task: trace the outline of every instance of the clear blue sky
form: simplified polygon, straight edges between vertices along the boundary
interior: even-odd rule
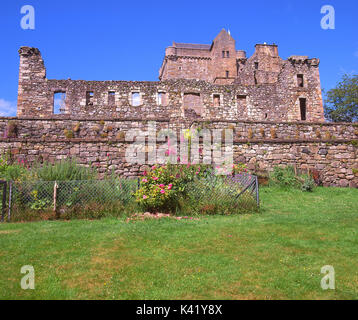
[[[14,115],[16,108],[19,57],[17,51],[22,45],[38,47],[42,53],[46,65],[48,78],[96,80],[157,80],[159,70],[164,54],[164,49],[173,42],[210,43],[222,28],[230,29],[232,36],[236,39],[237,49],[246,50],[248,57],[252,54],[256,43],[275,43],[279,45],[279,55],[285,59],[294,54],[321,58],[320,66],[322,86],[326,90],[334,87],[344,73],[358,73],[358,0],[305,0],[209,1],[182,0],[178,1],[132,1],[110,0],[95,1],[83,0],[23,0],[0,0],[0,38],[2,43],[0,53],[0,115]],[[24,5],[31,5],[35,8],[36,30],[22,30],[20,26],[21,15],[20,8]],[[322,15],[320,11],[322,6],[327,4],[335,7],[336,17],[336,30],[323,30],[320,25]]]

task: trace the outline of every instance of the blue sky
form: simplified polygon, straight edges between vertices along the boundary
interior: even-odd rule
[[[210,43],[222,28],[229,29],[236,42],[237,49],[246,50],[248,57],[253,53],[255,43],[278,43],[280,56],[285,59],[294,54],[321,58],[320,68],[322,87],[327,90],[334,87],[344,73],[358,73],[358,0],[296,0],[250,1],[232,0],[220,1],[139,1],[104,0],[100,1],[78,0],[51,1],[47,0],[0,0],[0,37],[2,44],[0,52],[0,115],[15,115],[16,107],[19,58],[17,51],[21,45],[38,47],[43,56],[47,70],[47,77],[61,79],[108,80],[158,80],[158,71],[164,55],[164,49],[173,42]],[[20,8],[25,5],[31,5],[35,8],[36,30],[23,30],[20,26],[21,15]],[[322,15],[320,11],[323,5],[331,5],[335,8],[336,18],[336,30],[323,30],[320,25]]]

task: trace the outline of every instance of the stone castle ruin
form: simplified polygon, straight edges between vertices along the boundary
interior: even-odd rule
[[[17,117],[0,119],[0,150],[9,152],[14,159],[25,159],[29,162],[53,161],[71,156],[78,158],[82,164],[97,166],[102,173],[109,168],[124,176],[137,176],[143,166],[126,163],[125,151],[129,143],[125,138],[127,131],[134,128],[145,132],[149,121],[157,121],[157,129],[181,130],[185,128],[232,129],[234,133],[234,161],[246,162],[252,170],[261,171],[271,170],[275,165],[293,165],[300,169],[315,171],[324,185],[358,186],[358,177],[354,174],[358,168],[357,153],[358,125],[345,123],[333,124],[324,122],[324,117],[319,70],[319,59],[305,56],[291,56],[286,60],[279,57],[277,44],[257,44],[253,55],[247,59],[245,51],[236,50],[235,40],[223,29],[210,44],[196,44],[174,43],[165,50],[165,56],[159,72],[159,81],[95,81],[47,79],[45,65],[38,48],[20,47],[20,62]],[[63,98],[61,108],[56,108],[56,97],[60,94]],[[149,153],[148,146],[138,152]]]
[[[319,71],[319,60],[301,56],[292,56],[287,60],[280,59],[276,45],[258,44],[252,57],[246,58],[245,51],[236,51],[235,40],[223,29],[210,45],[175,43],[166,49],[163,63],[160,69],[158,82],[52,80],[46,78],[44,62],[38,49],[26,47],[20,49],[20,66],[18,100],[18,117],[31,116],[46,117],[50,115],[63,116],[96,116],[121,117],[146,116],[190,119],[211,120],[215,119],[265,121],[295,121],[324,122]],[[55,93],[62,93],[66,96],[63,109],[55,115],[54,98]]]

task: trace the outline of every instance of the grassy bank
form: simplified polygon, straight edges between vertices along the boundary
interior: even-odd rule
[[[286,191],[264,187],[261,191],[261,213],[227,216],[203,216],[198,220],[185,219],[181,220],[168,219],[139,221],[126,223],[126,219],[76,220],[67,222],[57,221],[5,224],[0,225],[0,298],[5,299],[231,299],[358,299],[358,189],[318,188],[312,193],[304,193],[298,190]],[[319,285],[323,275],[319,272],[324,265],[333,265],[336,272],[336,290],[323,291]],[[35,269],[36,290],[25,290],[20,289],[21,272],[22,265],[32,265]]]

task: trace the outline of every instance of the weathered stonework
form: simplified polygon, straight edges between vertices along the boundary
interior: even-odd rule
[[[258,44],[252,57],[246,58],[245,51],[236,51],[234,39],[224,30],[216,38],[211,46],[203,45],[176,44],[166,49],[166,55],[160,71],[160,82],[101,81],[59,80],[47,79],[44,62],[38,49],[26,47],[20,49],[20,65],[18,99],[18,117],[48,117],[54,114],[54,94],[60,92],[66,93],[64,110],[55,117],[76,116],[96,116],[121,118],[126,117],[155,117],[210,120],[215,119],[265,121],[297,121],[324,122],[319,72],[319,60],[301,56],[293,56],[283,61],[278,55],[277,45]],[[139,94],[139,103],[133,104],[133,94]]]
[[[302,170],[308,169],[317,171],[322,184],[326,186],[358,187],[358,174],[353,169],[358,167],[357,153],[358,149],[356,144],[341,141],[328,143],[316,141],[276,140],[265,139],[260,141],[255,140],[247,141],[235,140],[234,145],[234,160],[247,163],[250,169],[261,171],[270,171],[275,165],[293,165]],[[0,140],[0,149],[9,151],[14,160],[25,160],[31,163],[46,160],[51,162],[71,157],[75,157],[81,164],[96,167],[102,174],[111,170],[122,176],[130,177],[139,176],[146,166],[129,164],[126,160],[126,150],[129,144],[122,139],[115,140],[87,138],[89,139],[58,139],[54,140],[28,139],[22,139]]]
[[[301,56],[292,56],[287,60],[280,59],[276,45],[258,44],[252,57],[246,58],[245,51],[237,51],[232,37],[224,29],[210,45],[175,44],[168,48],[160,72],[160,82],[55,80],[47,79],[43,60],[38,49],[26,47],[20,48],[20,64],[17,118],[0,118],[0,152],[9,152],[14,160],[25,160],[30,163],[76,157],[80,163],[97,167],[102,174],[110,169],[123,176],[137,176],[144,167],[130,164],[125,157],[126,151],[131,142],[125,139],[129,130],[136,129],[146,136],[149,121],[156,121],[156,130],[167,129],[174,130],[179,138],[180,129],[232,129],[234,133],[234,160],[247,163],[251,170],[270,171],[276,165],[294,165],[301,170],[310,169],[318,173],[323,184],[327,186],[358,186],[358,162],[357,158],[358,124],[341,123],[337,124],[324,123],[319,72],[319,60]],[[66,92],[66,98],[63,112],[54,115],[54,94],[58,92]],[[144,153],[147,158],[151,150],[148,145],[137,153]],[[301,107],[304,98],[304,115]]]

